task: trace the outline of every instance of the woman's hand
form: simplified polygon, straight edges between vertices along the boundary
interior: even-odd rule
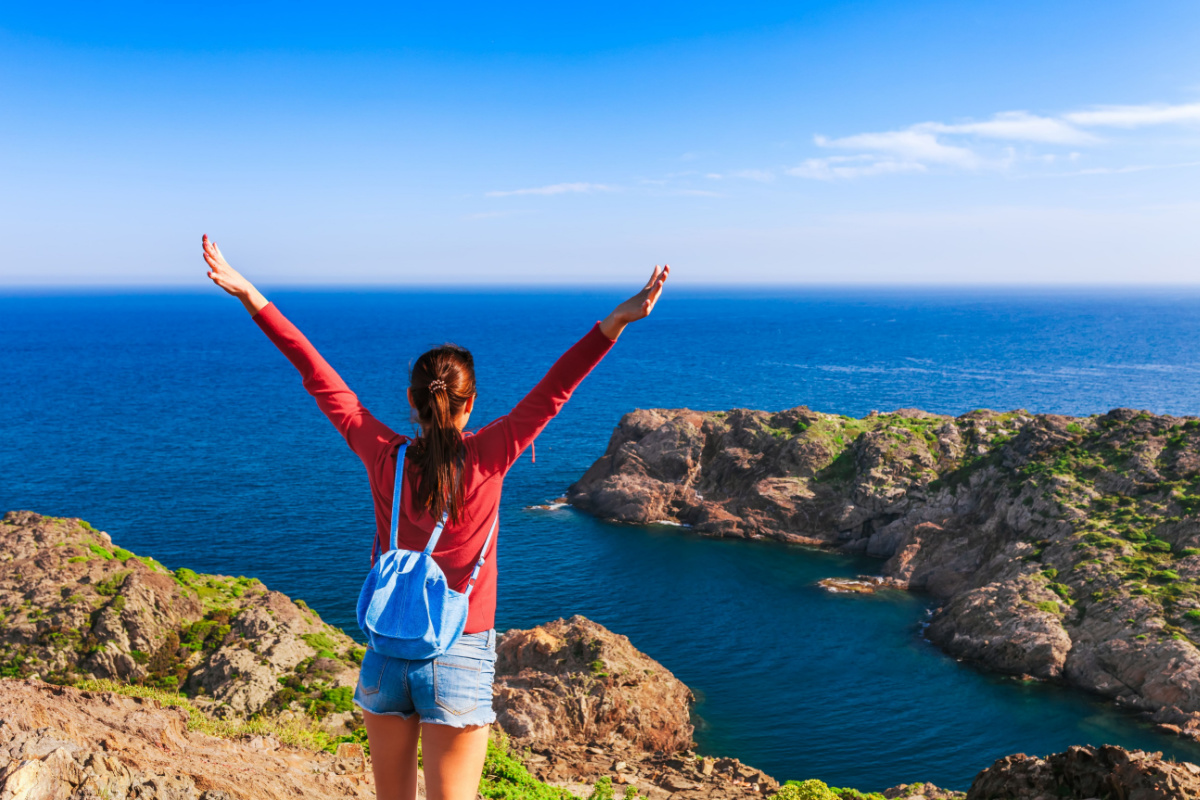
[[[616,307],[600,325],[601,332],[608,338],[615,341],[628,323],[642,319],[649,315],[661,294],[662,288],[669,273],[669,265],[664,265],[661,269],[656,265],[648,282],[642,290]]]
[[[269,303],[262,294],[243,276],[229,265],[214,242],[210,241],[205,233],[202,239],[203,256],[209,267],[208,276],[221,288],[241,301],[252,316],[256,314]]]

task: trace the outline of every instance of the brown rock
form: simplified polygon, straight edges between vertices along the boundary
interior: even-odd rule
[[[31,676],[36,662],[38,676],[52,683],[69,684],[90,677],[161,686],[180,686],[203,694],[216,704],[213,714],[228,716],[281,710],[281,679],[306,688],[308,694],[357,683],[356,643],[341,631],[324,623],[314,612],[256,581],[177,570],[173,575],[160,565],[114,546],[110,538],[79,520],[54,518],[21,511],[7,513],[0,522],[0,552],[12,557],[0,560],[0,607],[11,610],[0,622],[0,664],[21,677]],[[327,714],[325,723],[340,729],[346,720]],[[332,657],[320,657],[320,650],[329,650]]]
[[[498,641],[494,703],[500,727],[520,743],[546,747],[567,740],[578,742],[598,741],[607,747],[623,742],[645,751],[675,751],[690,748],[693,729],[687,714],[693,694],[664,667],[635,649],[628,639],[578,615],[568,620],[557,620],[530,630],[509,630]]]
[[[293,750],[257,740],[237,742],[186,731],[186,718],[181,711],[111,693],[81,691],[39,683],[1,679],[0,692],[0,752],[9,756],[7,767],[0,771],[0,797],[37,799],[140,798],[147,800],[279,800],[301,797],[374,798],[373,783],[368,775],[338,777],[330,771],[336,759],[328,754]]]
[[[1019,754],[1000,759],[977,775],[967,795],[967,800],[1006,800],[1044,795],[1050,797],[1118,797],[1124,800],[1180,800],[1200,797],[1200,768],[1190,765],[1164,761],[1159,753],[1130,752],[1118,747],[1071,747],[1066,751],[1043,759]]]

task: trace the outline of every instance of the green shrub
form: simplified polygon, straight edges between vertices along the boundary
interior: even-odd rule
[[[112,555],[118,560],[124,562],[135,556],[132,552],[122,548],[115,548]]]
[[[588,800],[614,800],[614,794],[611,776],[603,776],[596,781],[590,794]]]
[[[1039,610],[1057,615],[1062,613],[1061,608],[1057,602],[1053,601],[1041,601],[1034,604]]]
[[[1200,609],[1193,609],[1188,611],[1184,615],[1184,617],[1190,620],[1196,621],[1200,621]]]
[[[812,779],[802,781],[788,780],[773,797],[777,800],[841,800],[833,790],[820,780]]]
[[[68,558],[68,563],[79,563],[88,561],[90,559],[86,556],[81,556],[76,556]]]
[[[96,593],[105,596],[113,596],[117,594],[121,586],[130,572],[128,571],[120,571],[112,575],[108,578],[95,584],[94,589]]]
[[[481,796],[490,800],[577,800],[576,796],[563,789],[550,786],[539,781],[531,775],[518,758],[511,753],[506,735],[501,734],[496,741],[489,740],[479,792]]]
[[[346,686],[342,686],[331,689],[324,690],[321,696],[321,700],[332,703],[334,712],[339,713],[350,711],[353,707],[353,703],[354,687]]]

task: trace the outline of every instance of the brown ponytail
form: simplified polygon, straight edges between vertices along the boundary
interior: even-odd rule
[[[464,510],[465,492],[461,478],[464,447],[461,432],[453,423],[476,392],[475,375],[472,355],[465,349],[452,344],[447,344],[424,353],[418,358],[411,371],[410,382],[414,414],[423,431],[409,449],[419,474],[419,482],[414,490],[414,506],[427,510],[437,520],[448,510],[450,522],[458,523]]]

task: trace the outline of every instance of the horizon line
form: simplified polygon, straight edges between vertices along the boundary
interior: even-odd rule
[[[1200,291],[1200,281],[1138,283],[1130,281],[1057,282],[773,282],[746,283],[715,281],[698,281],[671,287],[675,292],[722,290],[740,292],[771,290],[819,291],[992,290],[1049,291],[1181,290]],[[631,287],[629,281],[547,284],[537,282],[419,283],[336,283],[264,284],[259,287],[264,291],[292,293],[334,292],[339,293],[384,292],[526,292],[539,293],[627,290]],[[0,284],[0,296],[25,295],[85,295],[154,294],[193,295],[214,292],[213,287],[170,283],[132,283],[128,284]]]

